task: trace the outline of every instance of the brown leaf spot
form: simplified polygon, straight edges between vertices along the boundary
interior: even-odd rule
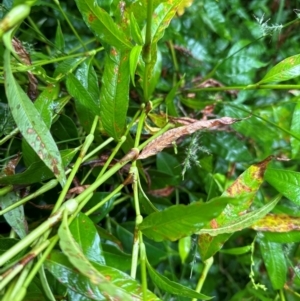
[[[210,221],[210,225],[212,229],[217,229],[218,228],[218,224],[216,220],[217,219],[214,219]]]
[[[55,165],[53,165],[52,168],[53,168],[53,172],[55,175],[59,175],[60,173],[57,166]]]
[[[113,56],[117,56],[117,52],[115,48],[111,48],[110,54]]]
[[[88,16],[88,20],[91,24],[96,18],[97,20],[97,18],[94,14],[90,12]]]
[[[27,130],[28,135],[29,134],[31,134],[35,133],[34,129],[30,128]]]

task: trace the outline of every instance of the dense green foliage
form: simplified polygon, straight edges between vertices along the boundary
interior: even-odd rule
[[[299,40],[300,6],[296,1],[184,0],[61,0],[3,0],[0,12],[1,91],[0,108],[0,295],[2,301],[35,300],[152,300],[231,300],[294,301],[300,299],[300,212],[300,159],[300,63]]]

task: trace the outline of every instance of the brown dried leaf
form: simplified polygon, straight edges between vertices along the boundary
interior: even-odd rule
[[[14,37],[12,41],[12,45],[13,45],[15,51],[19,57],[19,58],[24,64],[29,66],[31,65],[31,61],[29,53],[27,51],[22,44],[21,41]],[[38,94],[38,90],[37,89],[38,85],[38,81],[32,73],[33,72],[28,71],[28,81],[29,79],[28,89],[27,93],[30,99],[33,101],[37,98]]]
[[[221,117],[223,118],[216,119],[196,121],[196,122],[170,130],[166,132],[157,138],[152,141],[146,146],[138,157],[138,159],[144,159],[148,157],[152,156],[162,151],[162,150],[170,145],[178,139],[183,136],[191,134],[199,130],[208,129],[215,129],[227,125],[234,123],[239,120],[228,117]]]
[[[15,173],[15,169],[20,159],[20,157],[19,152],[16,157],[8,161],[3,170],[4,174],[7,176],[14,175]]]
[[[166,197],[170,196],[172,192],[173,192],[175,188],[171,186],[167,186],[167,187],[161,189],[151,190],[148,191],[149,194],[157,197]]]

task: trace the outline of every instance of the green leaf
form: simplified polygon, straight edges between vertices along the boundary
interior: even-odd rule
[[[213,298],[197,292],[191,289],[176,282],[170,280],[166,277],[162,275],[159,274],[156,270],[152,268],[148,261],[147,262],[147,271],[148,271],[151,278],[155,285],[162,290],[171,294],[188,298],[194,298],[204,300],[209,300]]]
[[[61,80],[70,73],[72,73],[72,71],[76,69],[76,67],[86,60],[85,56],[84,58],[73,58],[64,60],[63,62],[58,65],[54,72],[53,77],[57,80],[55,81],[59,81]]]
[[[260,250],[263,258],[264,263],[267,269],[273,288],[273,289],[277,290],[282,289],[286,281],[287,271],[287,265],[284,254],[282,244],[268,241],[266,238],[260,238],[259,241]]]
[[[69,92],[75,99],[75,103],[76,111],[78,115],[80,122],[86,132],[89,132],[90,130],[95,116],[100,114],[100,94],[98,81],[98,77],[93,67],[92,63],[94,58],[93,57],[83,62],[77,69],[75,75],[77,79],[80,83],[80,91],[77,92],[83,92],[83,94],[79,93],[73,95],[74,91],[69,90]],[[67,88],[68,86],[68,80],[67,82]],[[79,86],[75,88],[78,89]]]
[[[230,40],[231,38],[229,30],[228,32],[228,27],[225,21],[224,15],[223,14],[219,6],[221,5],[217,2],[213,1],[205,1],[204,4],[205,14],[201,14],[204,21],[210,28],[212,30],[222,37],[222,38]]]
[[[228,203],[233,200],[227,197],[219,197],[221,198],[216,198],[208,203],[195,202],[187,206],[183,205],[178,205],[172,206],[160,212],[153,213],[146,217],[140,225],[139,228],[146,236],[156,241],[162,241],[167,239],[173,241],[192,234],[199,232],[205,225],[207,223],[218,216]]]
[[[247,253],[251,251],[251,245],[248,245],[248,246],[233,248],[228,249],[224,249],[220,250],[220,253],[234,255],[241,255]]]
[[[134,86],[135,86],[135,73],[138,62],[140,55],[140,54],[142,50],[142,46],[138,45],[135,45],[132,49],[130,53],[130,64],[129,62],[130,68],[130,72],[131,80]]]
[[[60,115],[57,121],[53,124],[51,128],[51,132],[52,132],[54,137],[58,138],[61,141],[67,140],[66,141],[76,138],[78,138],[78,133],[77,128],[73,120],[69,117],[65,115]]]
[[[5,237],[0,237],[0,255],[1,255],[7,251],[21,240],[18,239]],[[20,251],[20,252],[7,262],[6,261],[5,266],[10,264],[20,259],[26,254],[27,250],[26,248],[25,248]]]
[[[176,13],[178,7],[182,1],[183,0],[173,0],[169,1],[163,2],[162,3],[158,5],[154,12],[152,16],[152,27],[151,29],[152,43],[155,44],[163,37],[165,29],[169,26],[169,24]]]
[[[21,239],[25,237],[28,233],[28,227],[24,212],[24,208],[23,205],[21,205],[8,212],[4,214],[4,217],[7,222]],[[0,198],[0,206],[2,210],[12,205],[20,199],[16,192],[10,192]]]
[[[4,66],[6,75],[5,80],[5,88],[10,108],[15,121],[17,124],[19,129],[23,136],[43,161],[47,167],[51,170],[63,187],[66,180],[65,172],[62,163],[61,157],[56,144],[51,135],[46,125],[38,112],[26,94],[15,80],[12,73],[10,62],[10,53],[6,49],[4,57]]]
[[[146,247],[148,260],[152,265],[156,265],[160,262],[166,259],[169,255],[165,248],[165,246],[163,243],[159,243],[151,241],[150,241],[146,238],[145,237],[144,242]],[[132,252],[133,238],[133,226],[130,230],[132,231],[130,231],[123,227],[119,226],[116,227],[117,234],[120,239],[122,243],[122,245],[127,253]]]
[[[100,237],[93,223],[87,216],[80,212],[73,221],[70,226],[70,231],[73,237],[76,241],[81,249],[83,253],[87,258],[87,259],[103,265],[105,264],[105,259],[103,256],[101,247],[100,242]]]
[[[66,214],[64,214],[63,220],[61,225],[58,231],[58,235],[60,239],[59,243],[62,250],[74,267],[80,271],[82,275],[88,278],[89,282],[99,288],[102,292],[104,294],[110,298],[119,298],[123,300],[132,300],[129,294],[107,280],[107,275],[100,273],[91,263],[86,257],[78,243],[74,239],[72,235],[68,226],[68,219]]]
[[[268,168],[265,175],[265,180],[270,184],[279,192],[296,204],[300,206],[300,197],[299,199],[300,191],[300,185],[299,187],[300,179],[300,173],[298,172],[288,170]]]
[[[132,48],[132,44],[130,42],[130,37],[127,37],[124,33],[113,20],[109,14],[103,9],[93,0],[76,0],[77,6],[82,15],[84,20],[87,25],[97,36],[101,41],[106,43],[111,46],[115,47],[119,49],[128,49]]]
[[[56,112],[55,111],[56,108],[59,108],[59,104],[54,101],[58,98],[60,87],[58,84],[50,84],[45,88],[41,94],[40,93],[34,104],[36,108],[40,114],[44,122],[48,128],[50,128],[52,121],[53,116]]]
[[[56,279],[72,290],[86,297],[97,301],[108,300],[120,292],[120,300],[130,300],[143,301],[142,290],[138,282],[126,274],[113,268],[97,264],[93,262],[93,268],[100,274],[105,275],[105,283],[98,285],[90,282],[88,278],[84,276],[73,266],[65,255],[54,250],[47,258],[45,262],[45,266],[49,271],[50,273],[54,275]],[[148,290],[146,298],[147,301],[159,301],[161,300]],[[111,295],[107,295],[108,286],[104,285],[108,283],[116,289],[115,293]],[[129,299],[125,297],[129,295]]]
[[[124,253],[124,252],[119,249],[115,246],[108,244],[102,244],[102,253],[104,256],[106,263],[106,265],[125,272],[130,270],[131,266],[131,254]]]
[[[294,109],[292,119],[290,130],[296,134],[297,136],[299,132],[300,134],[300,104],[298,101]],[[296,137],[291,136],[290,140],[292,151],[292,157],[296,159],[299,156],[300,152],[300,143],[299,139],[294,138]]]
[[[282,61],[269,70],[267,73],[259,83],[259,84],[273,82],[277,82],[286,81],[299,76],[300,74],[300,54],[299,54],[287,58]]]
[[[139,45],[143,45],[144,43],[141,31],[139,26],[137,22],[133,13],[131,13],[130,16],[130,24],[131,34],[135,42]]]
[[[75,99],[77,103],[80,103],[80,105],[85,107],[85,109],[87,109],[95,116],[100,113],[99,112],[99,103],[98,99],[95,99],[89,92],[86,87],[84,87],[80,81],[72,74],[69,74],[66,81],[67,89],[71,96]]]
[[[65,42],[63,34],[59,20],[58,20],[55,38],[55,44],[56,48],[63,52],[65,48]]]
[[[112,137],[117,140],[122,136],[125,130],[126,120],[129,98],[128,99],[129,89],[129,82],[130,78],[129,67],[129,55],[128,51],[124,52],[120,52],[119,50],[112,48],[109,55],[106,56],[103,78],[103,82],[100,99],[101,99],[100,114],[102,124],[106,132]]]
[[[184,264],[191,250],[192,240],[191,242],[191,237],[187,236],[188,237],[181,238],[178,243],[179,256],[180,256],[182,264]]]
[[[166,96],[165,101],[167,108],[167,113],[172,116],[177,117],[179,116],[177,110],[175,100],[176,94],[178,91],[178,90],[182,85],[184,81],[184,75],[173,87]]]
[[[300,241],[300,231],[296,230],[297,231],[292,231],[283,233],[269,232],[259,232],[259,235],[266,238],[268,241],[273,242],[284,244],[289,243],[299,243]]]
[[[2,177],[0,179],[0,184],[4,184],[6,185],[10,184],[15,185],[27,185],[44,181],[53,177],[53,173],[49,170],[45,164],[41,160],[34,163],[27,168],[24,172],[15,174],[10,176]],[[63,166],[66,167],[71,161],[76,153],[77,153],[78,149],[67,149],[60,152],[62,159]]]
[[[260,208],[240,216],[236,218],[230,222],[219,227],[216,222],[213,229],[201,229],[198,234],[205,233],[210,234],[208,235],[214,236],[227,233],[234,233],[249,227],[255,223],[257,221],[262,218],[274,208],[281,198],[281,196],[279,196],[275,198],[270,202]]]
[[[9,111],[9,106],[5,103],[0,103],[0,137],[8,134],[15,128],[15,123],[10,110]]]
[[[113,196],[111,199],[98,209],[92,213],[89,217],[95,224],[97,224],[104,218],[105,218],[108,213],[112,210],[114,201],[118,196],[118,195]],[[95,206],[109,194],[109,192],[95,192],[92,197],[84,208],[84,212],[86,212],[87,211]]]

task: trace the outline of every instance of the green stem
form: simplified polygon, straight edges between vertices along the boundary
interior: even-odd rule
[[[143,218],[141,215],[139,204],[138,189],[138,180],[139,182],[138,176],[139,178],[138,170],[136,166],[136,162],[135,160],[132,164],[131,171],[130,169],[130,174],[132,174],[133,182],[132,184],[133,188],[134,206],[135,204],[136,220],[134,234],[133,248],[132,252],[131,273],[131,277],[134,278],[136,277],[138,262],[139,245],[140,241],[139,240],[140,236],[139,232],[138,227],[142,222]]]
[[[143,52],[142,54],[145,65],[143,80],[144,101],[148,103],[149,97],[149,91],[148,82],[150,75],[151,52],[152,40],[151,34],[152,22],[153,2],[153,0],[148,0],[147,3],[147,19],[146,30],[145,43],[143,47]]]
[[[285,297],[283,289],[281,289],[279,290],[280,294],[280,299],[281,301],[285,301],[286,300]]]
[[[141,278],[143,297],[143,301],[147,301],[147,278],[146,259],[146,250],[145,245],[143,242],[142,234],[140,231],[139,235],[140,245],[140,256],[141,274]]]
[[[119,186],[108,195],[101,201],[96,205],[90,209],[86,212],[84,213],[88,216],[94,212],[98,209],[100,208],[113,197],[118,193],[119,193],[124,186],[125,185],[121,184]]]
[[[114,138],[109,138],[101,144],[89,153],[83,158],[83,162],[85,162],[90,158],[97,153],[106,146],[113,141],[114,141]]]
[[[300,85],[282,85],[284,84],[279,85],[273,84],[275,85],[263,85],[253,84],[255,85],[241,86],[214,87],[200,88],[196,88],[186,89],[180,92],[180,93],[185,92],[214,92],[219,91],[238,90],[249,90],[266,89],[281,90],[300,89]]]
[[[206,280],[208,272],[211,267],[213,263],[213,257],[211,257],[204,261],[204,268],[197,284],[196,291],[196,292],[200,293],[203,286],[205,280]],[[195,298],[193,298],[192,301],[197,301],[197,299]]]
[[[3,144],[14,136],[19,133],[19,129],[17,128],[12,131],[2,139],[0,141],[0,145],[1,145]]]
[[[86,47],[85,43],[84,43],[79,35],[73,26],[68,17],[65,13],[61,7],[60,2],[57,0],[53,0],[57,5],[64,18],[68,24],[70,28],[82,46],[87,52],[88,49]]]
[[[237,109],[248,113],[248,114],[253,116],[259,119],[260,119],[276,128],[285,133],[293,137],[299,141],[300,141],[300,136],[295,135],[294,133],[277,125],[278,124],[274,123],[267,119],[250,111],[238,106],[234,105],[230,103],[228,103],[226,104]]]
[[[72,169],[71,173],[68,178],[66,183],[63,188],[62,192],[61,192],[57,201],[51,213],[55,213],[61,206],[69,189],[76,174],[88,149],[92,143],[94,139],[94,135],[90,133],[91,134],[88,134],[83,145],[80,153]]]
[[[108,179],[118,171],[125,165],[136,158],[137,152],[131,152],[124,157],[124,158],[119,161],[105,173],[102,177],[98,179],[79,195],[74,199],[79,203],[87,196],[95,190],[101,185]]]
[[[173,42],[171,41],[169,41],[169,46],[171,53],[173,63],[175,72],[174,71],[173,78],[173,88],[176,84],[176,80],[177,76],[179,73],[179,67],[176,55],[174,48]]]
[[[62,214],[66,208],[67,207],[61,207],[56,213],[51,215],[48,219],[36,228],[25,237],[4,253],[0,256],[0,266],[4,265],[4,264],[16,255],[21,251],[26,248],[39,237],[46,232],[54,225],[59,221],[62,219]],[[74,207],[75,202],[74,199],[71,199],[66,202],[66,206],[71,205]],[[70,214],[73,212],[69,212]]]
[[[164,133],[170,129],[174,127],[174,125],[170,123],[169,122],[166,126],[153,135],[148,139],[146,141],[139,145],[138,149],[141,150],[148,144],[155,139],[160,136]]]
[[[33,193],[24,198],[8,207],[0,211],[0,216],[8,212],[34,198],[40,195],[45,193],[45,192],[50,190],[55,187],[58,183],[59,182],[55,179],[52,179],[47,183],[43,185],[43,186]],[[8,185],[7,187],[9,187]],[[1,196],[1,192],[0,194]]]
[[[27,288],[30,284],[35,276],[38,272],[45,260],[59,240],[59,239],[58,235],[56,235],[50,239],[50,243],[47,248],[40,257],[33,268],[28,276],[25,281],[23,285],[23,287]]]
[[[124,142],[126,141],[126,136],[122,136],[120,139],[120,140],[112,152],[109,157],[106,161],[102,169],[97,178],[97,179],[101,178],[103,174],[104,174],[112,160],[113,160],[115,156]]]
[[[141,116],[140,116],[137,129],[136,134],[134,146],[136,148],[138,148],[140,141],[140,139],[144,125],[144,122],[147,115],[146,116],[145,108],[142,112]]]
[[[13,190],[13,185],[9,185],[2,188],[0,188],[0,196],[4,196],[5,195]],[[2,211],[0,211],[0,212],[0,217],[2,214],[1,215]]]

